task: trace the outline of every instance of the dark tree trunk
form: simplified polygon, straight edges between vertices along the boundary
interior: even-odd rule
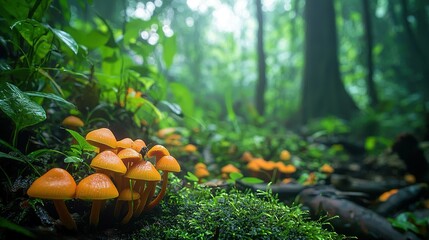
[[[413,52],[414,60],[411,66],[416,68],[416,71],[420,72],[422,76],[422,82],[421,86],[425,88],[425,89],[429,89],[429,87],[427,83],[429,79],[429,71],[427,68],[428,64],[428,60],[425,54],[424,50],[420,44],[416,36],[408,19],[410,13],[408,7],[408,1],[404,0],[401,0],[402,14],[401,14],[403,25]],[[424,22],[422,20],[426,18],[424,18],[420,19],[420,24]],[[416,90],[420,89],[418,86]]]
[[[372,54],[373,44],[372,30],[371,11],[370,4],[369,0],[363,0],[363,9],[364,21],[365,31],[366,53],[366,58],[367,70],[366,83],[367,91],[369,99],[369,105],[374,108],[378,105],[378,96],[373,78],[374,67],[373,64],[373,56]]]
[[[337,44],[337,36],[335,18],[334,5],[332,0],[307,0],[305,6],[305,59],[304,74],[302,86],[301,113],[301,120],[305,123],[311,119],[329,116],[337,116],[345,119],[350,118],[357,108],[354,102],[350,96],[346,91],[340,77]]]
[[[261,0],[256,0],[255,3],[256,3],[257,19],[258,24],[257,39],[257,43],[258,65],[258,76],[255,93],[255,103],[257,111],[260,115],[264,115],[265,109],[265,103],[264,99],[267,81],[266,77],[266,73],[265,54],[264,49],[263,26],[263,17]]]

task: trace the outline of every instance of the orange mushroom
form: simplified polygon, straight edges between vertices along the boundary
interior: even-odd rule
[[[201,168],[207,168],[206,164],[205,164],[201,162],[200,162],[196,164],[195,164],[194,168],[196,169]]]
[[[289,151],[287,150],[282,150],[280,153],[280,160],[285,161],[287,161],[291,159],[291,155]]]
[[[135,139],[137,140],[134,140],[131,146],[131,148],[138,152],[144,151],[143,156],[146,151],[147,151],[147,147],[145,142],[144,141],[140,139]]]
[[[84,126],[84,122],[78,117],[70,115],[63,120],[61,124],[62,125],[65,127],[67,127],[73,129],[77,129]]]
[[[132,144],[133,144],[133,140],[130,138],[125,138],[120,140],[116,142],[116,147],[118,151],[118,152],[122,150],[123,149],[127,148],[131,148]]]
[[[334,172],[334,168],[331,166],[327,164],[323,164],[320,168],[320,171],[323,173],[328,174],[328,175],[333,173]]]
[[[116,147],[117,141],[114,135],[109,129],[105,128],[101,128],[92,131],[87,134],[85,138],[86,138],[87,142],[94,146],[99,148],[101,152],[107,149],[115,149]]]
[[[68,199],[72,199],[75,195],[76,188],[76,184],[73,178],[66,170],[59,168],[53,168],[34,181],[31,185],[27,191],[27,193],[30,197],[53,200],[55,208],[59,216],[59,218],[66,228],[72,230],[77,230],[76,224],[69,212],[65,204],[64,200]]]
[[[119,196],[118,190],[108,176],[104,174],[100,173],[95,173],[86,177],[80,181],[76,188],[76,198],[84,200],[93,200],[92,205],[89,224],[93,226],[97,226],[99,222],[99,217],[100,211],[104,204],[107,199],[111,199],[115,198]]]
[[[235,172],[240,172],[240,170],[231,164],[229,164],[225,165],[225,166],[221,168],[222,177],[225,179],[229,178],[229,174]]]
[[[201,183],[202,179],[209,176],[210,175],[209,171],[205,168],[203,168],[199,167],[201,168],[196,168],[194,172],[195,176],[198,177],[198,183]]]
[[[158,205],[160,201],[164,196],[166,192],[166,189],[168,181],[168,173],[171,172],[180,172],[181,170],[180,166],[177,160],[172,156],[164,156],[158,160],[157,161],[155,166],[157,170],[159,170],[163,171],[162,176],[162,186],[160,191],[155,199],[147,205],[147,210],[149,210]]]
[[[127,189],[122,190],[117,200],[121,202],[127,201],[128,203],[128,209],[127,213],[124,217],[121,222],[121,224],[127,224],[130,220],[133,215],[134,209],[133,204],[138,202],[137,201],[139,198],[140,200],[140,194],[134,191],[131,191],[130,188],[125,188]],[[115,208],[115,212],[120,211],[120,205],[117,204]],[[116,208],[119,206],[119,210],[116,210]]]
[[[154,145],[147,153],[147,157],[149,157],[150,158],[155,156],[157,162],[160,158],[161,158],[165,156],[169,156],[170,154],[169,152],[164,146],[160,145]]]
[[[249,162],[253,159],[253,155],[248,151],[244,151],[241,157],[241,159],[245,162]]]
[[[132,166],[128,171],[125,177],[131,179],[136,180],[135,189],[141,194],[141,199],[139,203],[136,208],[136,211],[134,212],[134,216],[139,216],[142,212],[147,204],[149,199],[153,199],[152,198],[157,182],[161,181],[161,175],[153,165],[150,161],[140,161]],[[146,183],[146,188],[145,186]]]
[[[135,163],[140,161],[143,159],[140,153],[139,153],[135,150],[131,148],[126,148],[118,152],[118,156],[124,163],[127,168],[127,169]]]
[[[90,166],[100,173],[104,173],[111,176],[114,180],[116,186],[120,189],[122,185],[122,182],[121,175],[124,175],[126,173],[127,169],[120,157],[113,152],[109,150],[106,150],[96,155],[92,160],[90,164]]]
[[[190,154],[195,152],[197,151],[197,147],[195,145],[191,144],[188,144],[184,146],[183,149],[185,152]]]

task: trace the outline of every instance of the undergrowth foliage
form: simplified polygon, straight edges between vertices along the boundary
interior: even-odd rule
[[[323,228],[328,223],[324,220],[310,221],[306,211],[302,210],[299,205],[287,206],[280,202],[276,196],[270,191],[263,191],[255,193],[248,191],[244,192],[233,188],[229,190],[225,189],[215,189],[194,184],[190,187],[178,188],[180,181],[177,177],[172,176],[172,187],[180,190],[176,191],[171,190],[167,200],[161,204],[162,214],[146,220],[147,224],[140,230],[139,236],[150,236],[150,239],[344,239],[344,237]]]

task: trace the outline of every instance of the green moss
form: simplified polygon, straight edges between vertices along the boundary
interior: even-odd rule
[[[323,228],[324,222],[310,220],[307,214],[297,206],[287,207],[269,192],[252,193],[239,191],[235,189],[214,191],[208,188],[195,186],[191,188],[186,187],[176,191],[172,190],[170,196],[161,203],[161,213],[146,219],[146,222],[135,238],[156,239],[325,239],[344,239],[344,237]]]

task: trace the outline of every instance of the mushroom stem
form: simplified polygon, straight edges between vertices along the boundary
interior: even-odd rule
[[[149,203],[145,209],[146,210],[150,210],[155,207],[155,206],[159,204],[159,203],[165,195],[168,181],[168,171],[164,171],[162,175],[162,186],[160,191],[155,199]]]
[[[127,224],[133,215],[133,201],[128,201],[128,211],[126,215],[121,222],[121,224]]]
[[[90,217],[90,225],[95,226],[97,226],[99,222],[99,217],[100,211],[103,206],[105,202],[105,200],[93,200]]]
[[[54,204],[55,207],[61,221],[65,226],[67,229],[72,230],[76,230],[77,228],[75,221],[74,221],[69,212],[65,204],[64,200],[53,200]]]
[[[118,199],[116,199],[116,202],[114,210],[114,217],[117,218],[118,218],[120,214],[123,201],[122,201]]]
[[[134,217],[138,217],[143,211],[149,198],[151,191],[153,194],[153,190],[154,190],[156,185],[156,181],[148,181],[147,186],[144,191],[140,199],[140,202],[134,213]]]

